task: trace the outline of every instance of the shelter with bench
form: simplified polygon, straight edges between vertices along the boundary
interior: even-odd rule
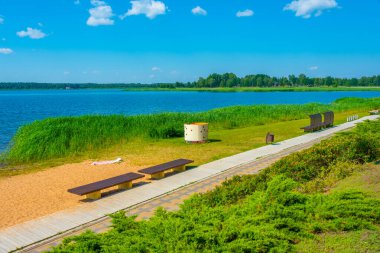
[[[127,189],[132,188],[133,184],[133,181],[144,177],[144,175],[136,173],[129,173],[103,180],[89,184],[70,189],[69,188],[68,192],[81,196],[86,195],[87,200],[88,199],[99,199],[101,196],[101,190],[116,186],[120,189]]]
[[[170,162],[169,162],[154,166],[139,170],[138,172],[150,175],[151,179],[159,179],[164,177],[166,172],[178,171],[182,171],[186,170],[186,165],[194,162],[193,160],[183,159],[178,159]]]

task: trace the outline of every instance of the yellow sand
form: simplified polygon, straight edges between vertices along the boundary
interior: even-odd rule
[[[127,162],[109,165],[100,165],[92,166],[90,161],[80,163],[63,165],[39,172],[5,178],[0,178],[0,229],[10,226],[42,216],[77,205],[81,204],[85,197],[75,195],[67,192],[67,189],[94,182],[100,180],[130,172],[135,172],[142,167],[129,167]]]

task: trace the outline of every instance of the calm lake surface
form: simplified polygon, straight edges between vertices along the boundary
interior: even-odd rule
[[[50,117],[83,115],[88,114],[122,114],[129,115],[159,113],[160,112],[192,112],[203,111],[219,107],[224,107],[234,105],[273,104],[301,104],[313,102],[329,103],[339,98],[346,97],[361,97],[365,98],[374,97],[380,97],[380,92],[376,91],[322,92],[222,92],[178,92],[172,91],[168,92],[158,91],[127,92],[119,90],[23,90],[21,91],[0,91],[0,152],[6,148],[12,137],[20,126],[38,120]]]

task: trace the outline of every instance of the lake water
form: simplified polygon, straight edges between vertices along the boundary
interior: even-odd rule
[[[302,104],[312,102],[328,103],[343,97],[361,97],[365,98],[374,97],[380,97],[380,92],[362,92],[358,91],[350,92],[237,92],[174,92],[176,91],[165,92],[161,91],[127,92],[119,90],[24,90],[20,91],[0,91],[0,151],[5,149],[12,137],[20,126],[44,118],[60,116],[71,116],[89,114],[123,114],[127,115],[146,114],[164,112],[190,112],[203,111],[215,108],[236,105],[267,104]]]

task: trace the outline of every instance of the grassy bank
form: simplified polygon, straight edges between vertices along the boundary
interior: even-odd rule
[[[226,153],[230,154],[228,147],[223,144],[240,140],[236,136],[231,136],[227,130],[236,130],[247,128],[263,126],[262,135],[267,131],[274,130],[278,133],[282,133],[282,128],[286,128],[288,133],[287,137],[292,137],[302,133],[298,127],[307,124],[307,120],[301,122],[297,125],[285,124],[275,129],[269,128],[271,124],[282,122],[306,119],[308,114],[332,110],[337,113],[337,118],[343,117],[339,120],[344,121],[345,112],[356,113],[361,112],[365,113],[370,109],[380,107],[380,99],[366,99],[350,98],[338,100],[331,104],[281,105],[235,106],[198,113],[168,113],[152,115],[130,116],[90,116],[55,118],[35,122],[19,129],[13,140],[13,144],[5,156],[6,161],[11,164],[18,164],[43,161],[54,159],[83,156],[119,147],[127,148],[129,144],[138,143],[147,149],[143,143],[159,142],[165,139],[164,145],[172,145],[185,151],[187,146],[180,137],[183,136],[183,123],[201,121],[209,122],[211,131],[210,138],[216,142],[213,146],[204,145],[204,149],[222,147],[227,150],[217,153],[210,157]],[[243,145],[239,150],[250,148],[254,146],[252,142],[248,145]],[[249,135],[240,134],[243,141],[249,139]],[[217,144],[222,140],[224,143]],[[226,140],[228,136],[231,140]]]
[[[127,91],[190,91],[203,92],[201,91],[208,92],[318,92],[341,91],[380,91],[380,87],[346,87],[342,86],[336,87],[327,86],[311,87],[288,87],[276,87],[275,88],[271,87],[265,88],[267,87],[234,87],[230,88],[226,87],[218,88],[178,88],[180,87],[172,88],[150,88],[146,87],[140,88],[129,88],[123,90]]]
[[[380,197],[378,189],[380,185],[380,166],[372,163],[379,159],[380,139],[380,121],[364,123],[354,130],[326,140],[310,149],[294,154],[282,159],[258,175],[237,176],[225,182],[214,190],[203,194],[196,194],[182,204],[179,211],[171,212],[159,208],[149,221],[135,221],[135,217],[126,217],[123,211],[112,215],[113,224],[111,231],[101,234],[96,234],[89,231],[81,235],[66,239],[63,244],[53,249],[53,252],[298,252],[307,252],[311,249],[321,252],[377,252],[379,248],[378,240],[380,220]]]
[[[316,234],[313,238],[303,240],[295,246],[297,252],[303,253],[314,252],[338,252],[357,253],[380,252],[380,245],[379,241],[380,235],[380,229],[366,230],[368,229],[359,229],[361,230],[349,231],[330,231]],[[380,165],[364,165],[359,171],[353,172],[352,176],[350,176],[336,183],[331,192],[337,193],[347,191],[358,191],[364,193],[365,195],[375,199],[380,199]]]

